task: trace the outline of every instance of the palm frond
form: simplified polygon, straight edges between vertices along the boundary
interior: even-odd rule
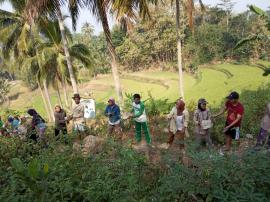
[[[234,49],[236,49],[240,47],[249,42],[257,40],[259,37],[258,35],[251,35],[247,37],[242,39],[235,45]]]
[[[72,0],[68,0],[68,6],[72,21],[72,24],[73,30],[76,30],[77,21],[80,13],[80,8],[84,7],[83,6],[83,2],[82,1]]]
[[[250,5],[249,8],[250,10],[260,16],[264,17],[268,17],[267,13],[258,7],[254,5]]]
[[[77,44],[70,47],[70,51],[71,57],[76,59],[78,60],[87,66],[91,65],[92,64],[93,64],[91,55],[89,49],[83,44]]]
[[[15,46],[17,42],[22,30],[22,26],[20,25],[16,27],[9,36],[6,41],[3,45],[3,50],[6,57],[7,55],[8,54],[9,54],[12,49],[14,49]]]

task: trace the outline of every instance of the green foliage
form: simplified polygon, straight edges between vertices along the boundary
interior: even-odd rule
[[[186,167],[182,165],[176,165],[169,169],[169,172],[160,178],[157,188],[154,192],[152,201],[231,201],[269,201],[270,196],[270,192],[267,188],[269,185],[269,176],[266,171],[270,168],[269,160],[269,156],[262,154],[256,154],[246,153],[241,158],[234,156],[221,157],[215,154],[205,153],[207,154],[192,154],[193,167]]]
[[[192,163],[190,167],[172,161],[164,171],[161,166],[149,164],[143,156],[126,147],[109,140],[105,144],[101,152],[95,155],[84,157],[72,151],[71,147],[67,146],[59,150],[58,145],[52,144],[49,149],[43,151],[26,143],[22,143],[17,139],[0,139],[2,147],[0,151],[0,157],[1,190],[0,201],[195,201],[269,201],[270,196],[269,185],[270,179],[268,173],[270,167],[268,154],[260,153],[246,152],[240,156],[221,156],[214,151],[196,153],[189,144],[187,153]]]

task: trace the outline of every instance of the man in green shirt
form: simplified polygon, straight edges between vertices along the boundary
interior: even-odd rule
[[[132,111],[134,115],[131,117],[134,118],[135,123],[136,135],[136,141],[139,143],[141,141],[142,137],[142,129],[143,129],[145,137],[147,144],[151,144],[151,138],[147,124],[147,117],[146,115],[144,103],[140,100],[141,98],[139,94],[134,94],[133,99],[134,99],[132,105],[133,108]]]

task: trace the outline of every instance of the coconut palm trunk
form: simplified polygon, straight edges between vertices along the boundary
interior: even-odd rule
[[[66,107],[69,107],[68,98],[67,87],[66,82],[63,78],[61,81],[61,86],[63,90],[64,98]]]
[[[61,97],[60,89],[59,86],[59,82],[57,81],[56,80],[57,84],[57,96],[59,104],[61,107],[62,109],[63,107],[63,103]]]
[[[114,81],[116,93],[120,106],[122,106],[123,102],[123,97],[121,85],[119,76],[118,65],[117,57],[114,45],[113,45],[110,31],[108,22],[107,15],[103,7],[100,10],[100,16],[102,16],[101,20],[108,48],[109,53],[111,58],[111,63],[112,73]]]
[[[178,65],[179,83],[179,93],[182,98],[184,98],[184,90],[183,73],[182,55],[182,43],[180,33],[180,1],[178,0],[176,0],[176,22],[177,40],[177,55]]]
[[[65,55],[66,60],[68,69],[70,76],[70,78],[73,90],[73,93],[78,93],[78,89],[75,76],[72,65],[71,60],[71,59],[68,47],[68,43],[65,32],[63,16],[62,15],[60,8],[58,8],[57,11],[57,16],[60,29],[61,35],[62,40],[64,49]]]
[[[40,82],[38,81],[37,80],[38,86],[38,88],[42,97],[42,98],[45,108],[49,122],[52,122],[52,118],[49,110],[48,105],[43,92],[41,86]]]
[[[54,117],[54,112],[52,107],[52,103],[51,102],[49,93],[46,80],[44,78],[43,83],[44,90],[45,94],[45,97],[47,100],[49,111],[51,115],[53,121],[55,120]]]

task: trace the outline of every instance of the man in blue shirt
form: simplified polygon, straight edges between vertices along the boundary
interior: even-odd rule
[[[114,98],[110,98],[108,101],[108,104],[105,110],[105,116],[107,116],[109,118],[108,123],[109,123],[108,130],[109,134],[112,134],[114,130],[117,133],[118,137],[121,131],[121,125],[120,127],[121,117],[120,110],[119,106],[115,104],[115,100]]]

